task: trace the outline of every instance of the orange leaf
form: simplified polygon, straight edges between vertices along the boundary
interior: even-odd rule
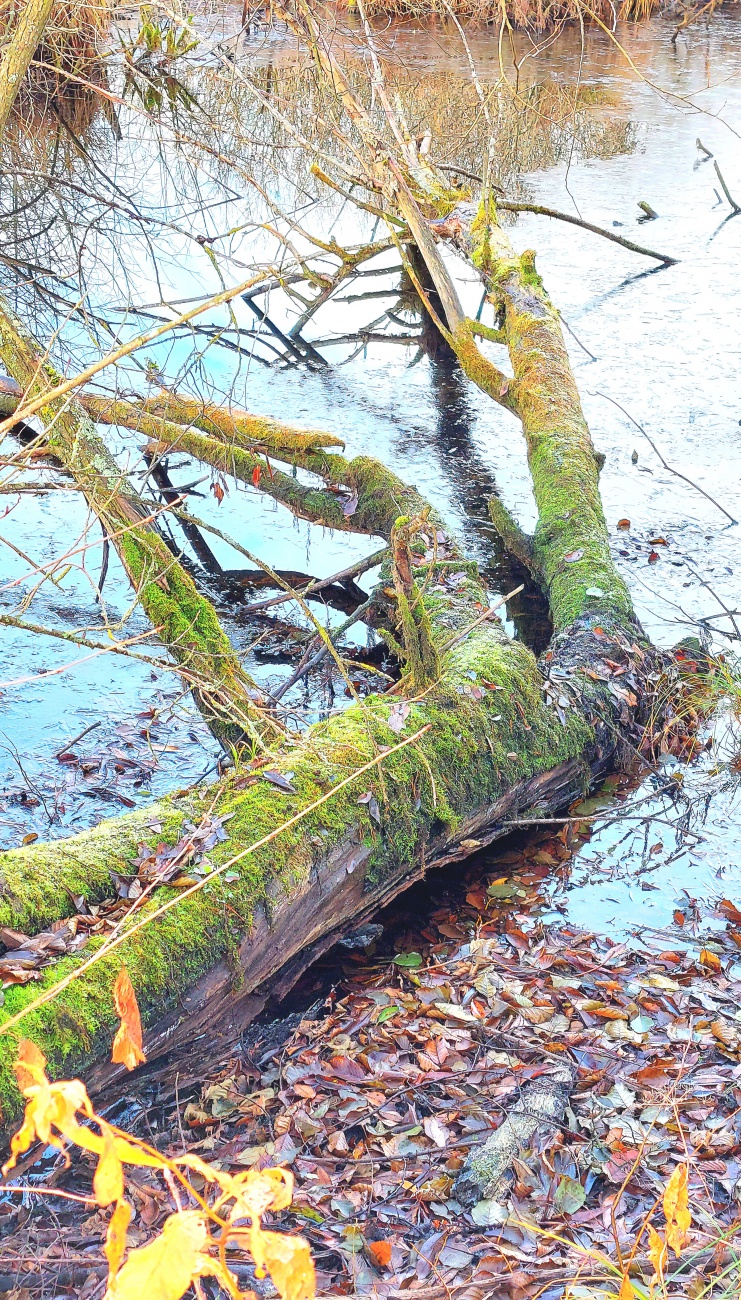
[[[28,1087],[40,1081],[39,1072],[44,1075],[46,1064],[46,1059],[38,1047],[32,1041],[23,1039],[19,1044],[17,1056],[13,1067],[19,1089],[25,1094]]]
[[[368,1249],[376,1263],[382,1267],[388,1267],[390,1263],[392,1250],[392,1242],[385,1240],[380,1240],[368,1243]]]
[[[124,1064],[131,1071],[146,1060],[142,1047],[142,1028],[139,1010],[134,990],[126,968],[122,967],[117,978],[114,990],[114,1000],[117,1014],[122,1022],[114,1040],[112,1050],[112,1062]]]
[[[116,1152],[114,1136],[108,1124],[98,1120],[103,1140],[103,1149],[100,1155],[94,1178],[93,1188],[97,1204],[103,1207],[122,1200],[124,1193],[123,1166]]]
[[[654,1279],[661,1282],[663,1278],[663,1273],[667,1260],[667,1247],[663,1237],[649,1223],[648,1227],[649,1241],[649,1257],[654,1270]]]
[[[627,1272],[623,1276],[620,1289],[618,1296],[618,1300],[634,1300],[635,1293]]]
[[[126,1201],[120,1200],[117,1204],[108,1226],[104,1250],[109,1266],[109,1286],[119,1270],[126,1245],[126,1234],[132,1215],[132,1208]]]
[[[254,467],[252,474],[252,478],[253,486],[257,488],[259,486],[261,473],[261,468],[259,464]]]
[[[691,1215],[688,1205],[688,1182],[689,1170],[685,1163],[676,1166],[666,1186],[663,1197],[663,1207],[666,1218],[666,1242],[674,1251],[678,1258],[686,1241],[688,1231],[691,1225]]]
[[[721,962],[719,956],[714,952],[708,949],[704,948],[700,951],[700,960],[701,964],[713,970],[717,971],[721,971]]]
[[[260,1233],[263,1261],[282,1300],[312,1300],[315,1295],[315,1273],[308,1243],[304,1238],[278,1233],[263,1231]]]

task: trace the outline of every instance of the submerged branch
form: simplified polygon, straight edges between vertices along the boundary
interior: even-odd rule
[[[656,260],[666,266],[676,265],[680,260],[642,246],[614,232],[566,213],[541,205],[513,201],[497,198],[496,204],[499,209],[512,212],[526,212],[551,218],[585,229],[640,255]]]

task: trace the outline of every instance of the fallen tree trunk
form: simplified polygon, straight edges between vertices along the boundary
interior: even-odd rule
[[[527,254],[517,259],[507,244],[491,208],[456,210],[446,188],[423,214],[421,187],[409,173],[399,210],[413,232],[448,315],[442,324],[467,373],[522,419],[540,517],[530,552],[549,600],[556,635],[540,662],[487,614],[488,597],[479,573],[416,490],[367,457],[348,461],[326,449],[331,440],[293,445],[290,459],[324,481],[314,488],[278,471],[260,476],[260,486],[307,519],[384,537],[393,551],[386,572],[388,635],[404,661],[404,679],[394,693],[359,701],[276,750],[274,766],[281,783],[244,768],[208,788],[188,791],[59,843],[15,849],[0,859],[0,923],[36,932],[74,910],[69,898],[80,895],[92,904],[110,895],[110,870],[126,873],[141,844],[174,846],[193,827],[221,820],[230,837],[209,854],[214,865],[235,861],[233,871],[177,902],[46,1003],[15,1021],[42,989],[51,993],[82,961],[72,954],[42,971],[40,983],[9,988],[0,1018],[0,1097],[6,1124],[20,1101],[9,1069],[19,1036],[32,1036],[58,1074],[106,1057],[115,1020],[111,990],[122,960],[128,965],[148,1030],[144,1043],[151,1059],[202,1036],[239,1028],[263,1005],[266,992],[283,993],[304,967],[341,935],[433,867],[461,859],[506,834],[513,819],[553,814],[584,793],[616,762],[642,745],[647,719],[662,716],[657,694],[663,658],[649,646],[635,618],[627,589],[612,565],[598,485],[598,462],[583,415],[557,319]],[[225,413],[217,420],[169,400],[156,410],[91,407],[101,419],[154,421],[143,431],[244,479],[266,463],[248,431]],[[481,273],[488,291],[502,306],[501,341],[507,345],[515,377],[509,380],[479,351],[473,322],[466,321],[435,240],[455,239]],[[91,1079],[108,1085],[121,1068],[98,1064]],[[166,894],[160,891],[136,915],[150,916]],[[386,752],[400,736],[420,734],[413,744]],[[291,820],[277,838],[250,849]],[[399,194],[398,162],[389,193]]]
[[[147,926],[48,1003],[4,1033],[1,1026],[81,963],[80,955],[68,955],[43,971],[39,982],[8,988],[0,1021],[0,1097],[6,1122],[14,1117],[19,1099],[10,1068],[19,1036],[32,1036],[58,1072],[67,1073],[107,1054],[115,1019],[111,990],[122,959],[129,969],[149,1031],[144,1043],[151,1056],[254,1014],[266,981],[278,992],[352,923],[361,920],[431,867],[462,858],[503,835],[511,819],[554,812],[582,794],[612,765],[622,733],[638,739],[649,701],[642,689],[654,659],[614,627],[604,633],[598,652],[622,663],[636,691],[632,704],[583,672],[591,661],[567,640],[556,646],[545,668],[560,694],[545,691],[540,667],[526,647],[507,638],[497,618],[481,619],[488,600],[475,565],[460,558],[454,539],[438,534],[436,544],[449,558],[413,566],[440,659],[440,678],[418,699],[410,698],[402,735],[430,727],[416,744],[391,754],[376,768],[236,867],[234,880],[218,880]],[[8,851],[0,861],[0,924],[34,933],[75,911],[73,896],[94,904],[111,895],[111,870],[127,874],[142,843],[175,845],[192,825],[223,818],[230,838],[209,854],[218,866],[298,813],[397,740],[398,697],[371,697],[314,727],[275,764],[290,784],[287,792],[247,770],[229,776],[215,787],[187,791],[63,841]],[[378,803],[380,826],[358,796],[371,793]],[[107,1067],[95,1077],[108,1082],[119,1067]],[[430,536],[417,534],[419,550],[430,547]],[[151,899],[136,916],[155,910]],[[91,939],[85,957],[103,941]]]

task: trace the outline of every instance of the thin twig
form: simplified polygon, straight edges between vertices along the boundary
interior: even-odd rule
[[[349,578],[354,578],[381,563],[389,553],[389,548],[385,547],[380,550],[348,567],[334,574],[322,579],[317,579],[301,590],[298,594],[305,598],[329,586]],[[293,599],[293,593],[283,592],[281,595],[247,605],[242,608],[242,613],[256,613]]]
[[[601,392],[596,392],[595,395],[609,401],[619,409],[643,435],[647,440],[665,469],[694,488],[721,511],[733,526],[739,523],[726,509],[698,484],[679,471],[669,465],[650,436],[640,423],[615,399]]]
[[[741,213],[741,206],[738,205],[730,193],[728,187],[719,167],[717,160],[714,160],[714,168],[726,198],[733,210],[734,214]]]
[[[497,199],[497,208],[513,212],[527,212],[563,221],[601,236],[631,251],[656,260],[666,266],[677,265],[679,260],[637,244],[623,236],[566,213],[540,205]]]
[[[101,720],[98,720],[90,725],[68,742],[63,745],[61,749],[56,752],[55,757],[59,757],[61,754],[68,753],[72,748],[76,744],[91,732],[102,725]]]
[[[322,644],[315,654],[305,662],[299,665],[293,674],[275,691],[271,693],[272,699],[277,702],[299,681],[322,662],[329,652],[329,648],[326,644]],[[362,620],[376,602],[377,598],[374,593],[334,630],[329,633],[329,638],[335,647],[343,634],[357,622]]]

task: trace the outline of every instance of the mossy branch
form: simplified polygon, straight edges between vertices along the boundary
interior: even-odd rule
[[[389,537],[395,520],[401,512],[416,515],[429,506],[415,488],[403,482],[380,462],[365,456],[350,460],[325,448],[343,443],[329,433],[292,430],[294,440],[287,439],[289,428],[258,416],[244,416],[247,420],[281,429],[282,444],[277,434],[270,451],[279,460],[286,460],[311,471],[333,488],[307,485],[270,464],[247,436],[246,425],[235,424],[229,412],[217,419],[213,410],[197,424],[183,425],[149,411],[147,404],[84,398],[89,411],[106,423],[116,423],[141,432],[154,441],[153,453],[177,449],[245,483],[252,484],[290,509],[296,516],[337,530]],[[436,527],[445,532],[444,522],[434,511],[430,516]],[[181,414],[193,413],[186,403],[178,408]],[[208,423],[212,433],[201,432],[201,424]]]
[[[532,537],[524,532],[516,520],[498,496],[494,496],[488,499],[488,512],[492,523],[508,552],[515,556],[531,573],[540,582],[542,577],[535,558]]]
[[[344,442],[336,436],[323,431],[305,430],[276,420],[237,409],[222,408],[213,403],[203,402],[189,395],[168,392],[135,402],[84,394],[81,399],[82,405],[96,423],[119,424],[129,428],[137,428],[155,437],[141,422],[144,417],[153,415],[180,425],[193,426],[214,437],[228,440],[230,444],[249,450],[265,452],[290,462],[295,453],[315,452],[327,447],[344,448]]]
[[[544,582],[556,631],[565,629],[584,616],[594,616],[597,622],[608,616],[627,626],[636,627],[630,596],[612,561],[598,482],[599,463],[585,419],[561,329],[560,319],[545,290],[531,249],[518,256],[498,221],[495,201],[491,195],[477,206],[462,202],[433,225],[438,236],[450,240],[477,270],[488,297],[497,304],[514,376],[495,388],[488,363],[476,345],[473,326],[467,322],[453,334],[452,344],[467,375],[497,401],[511,409],[522,422],[538,515],[532,547],[533,564]]]
[[[260,705],[260,693],[238,660],[210,602],[199,593],[192,579],[172,553],[155,527],[153,504],[141,500],[97,433],[84,409],[73,399],[57,400],[40,410],[46,429],[46,445],[72,475],[115,547],[144,610],[172,655],[198,684],[193,689],[194,697],[214,735],[232,745],[247,737],[260,748],[283,735],[283,727]],[[33,396],[42,395],[58,378],[5,302],[0,299],[0,356],[9,374]]]
[[[397,620],[402,640],[404,662],[415,694],[423,691],[440,677],[440,661],[433,638],[430,617],[413,576],[413,559],[410,542],[426,522],[426,514],[413,520],[403,517],[397,519],[391,533],[392,570],[396,598]]]

